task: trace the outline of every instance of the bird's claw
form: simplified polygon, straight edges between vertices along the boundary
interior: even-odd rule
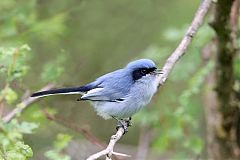
[[[131,117],[128,119],[124,121],[126,122],[128,127],[132,126],[133,124],[132,125]]]
[[[118,123],[116,127],[117,131],[119,128],[123,128],[124,130],[124,134],[128,132],[128,127],[132,126],[131,119],[130,117],[129,119],[125,120],[118,120]]]

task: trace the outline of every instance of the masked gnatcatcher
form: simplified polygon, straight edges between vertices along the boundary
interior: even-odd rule
[[[31,97],[42,97],[51,95],[64,94],[80,94],[83,96],[78,100],[87,100],[91,101],[98,115],[102,116],[105,119],[114,118],[120,122],[123,125],[123,119],[130,118],[137,112],[147,104],[149,103],[152,97],[157,90],[158,84],[157,75],[163,73],[158,69],[153,61],[149,59],[141,59],[134,61],[130,62],[126,67],[104,75],[98,78],[94,81],[86,85],[79,87],[64,88],[60,89],[55,89],[33,93]],[[122,126],[126,129],[129,126]]]

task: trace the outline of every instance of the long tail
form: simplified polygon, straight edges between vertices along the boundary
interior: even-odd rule
[[[84,87],[73,87],[69,88],[55,89],[44,91],[37,92],[32,94],[31,97],[43,97],[52,95],[65,94],[80,94],[85,92],[89,90],[88,87],[82,86]]]

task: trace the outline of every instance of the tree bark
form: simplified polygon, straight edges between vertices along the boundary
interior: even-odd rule
[[[231,24],[237,24],[232,22],[231,18],[238,19],[236,13],[231,15],[231,12],[235,12],[236,6],[239,0],[220,0],[215,4],[214,13],[214,19],[211,24],[214,29],[216,33],[216,61],[215,72],[213,77],[209,76],[209,85],[215,85],[215,93],[209,93],[212,97],[212,99],[207,101],[211,101],[215,102],[206,104],[208,109],[211,113],[207,113],[207,130],[211,130],[212,133],[208,132],[208,153],[209,159],[223,160],[230,159],[239,159],[239,148],[236,142],[237,136],[237,122],[239,118],[239,110],[237,106],[233,104],[234,98],[234,93],[233,89],[234,79],[234,74],[233,61],[237,51],[235,43],[236,33],[234,26]],[[215,84],[212,83],[214,78]],[[237,6],[237,10],[240,8]],[[214,119],[211,117],[215,117]]]

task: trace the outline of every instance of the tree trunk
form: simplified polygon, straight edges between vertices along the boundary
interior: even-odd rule
[[[238,13],[235,9],[239,10],[239,0],[218,0],[215,6],[214,11],[214,19],[211,24],[214,29],[216,33],[216,65],[214,73],[208,77],[208,82],[210,86],[214,86],[215,90],[214,94],[211,90],[208,94],[208,98],[206,102],[206,111],[208,148],[208,155],[209,159],[219,160],[234,159],[240,159],[239,148],[236,142],[239,135],[237,135],[237,126],[238,120],[240,115],[238,107],[234,103],[234,90],[233,92],[234,76],[233,61],[236,54],[236,30],[235,32],[236,26],[231,26],[234,24],[236,25],[238,23],[233,23],[231,19],[235,19],[237,22]],[[236,12],[232,15],[231,12]]]

